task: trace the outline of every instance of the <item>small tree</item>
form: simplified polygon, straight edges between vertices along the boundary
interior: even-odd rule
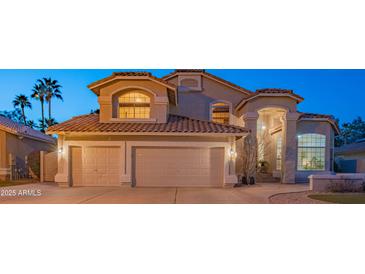
[[[238,142],[237,143],[237,150],[239,150],[238,156],[237,159],[237,167],[238,171],[242,176],[244,181],[249,182],[251,178],[256,179],[256,173],[257,151],[257,142],[255,137],[251,134],[243,138]]]
[[[272,156],[267,153],[271,151],[272,151],[271,146],[273,145],[272,142],[272,138],[269,133],[267,129],[263,129],[259,131],[257,138],[257,152],[258,160],[257,158],[258,164],[258,171],[266,173],[268,166],[267,156],[268,157]]]
[[[352,122],[348,123],[344,123],[341,125],[340,132],[341,130],[340,135],[336,136],[335,143],[336,146],[340,146],[346,144],[350,144],[355,142],[359,139],[365,138],[365,121],[360,117],[356,117]]]

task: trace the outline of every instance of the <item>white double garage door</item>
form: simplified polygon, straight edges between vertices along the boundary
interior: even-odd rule
[[[199,186],[204,187],[222,187],[224,179],[224,147],[211,148],[207,147],[136,147],[132,149],[131,161],[132,165],[130,177],[134,185],[138,187],[172,187],[176,186],[187,187]],[[121,178],[126,170],[125,162],[127,157],[119,147],[75,147],[71,147],[71,152],[72,186],[117,186],[121,185]]]

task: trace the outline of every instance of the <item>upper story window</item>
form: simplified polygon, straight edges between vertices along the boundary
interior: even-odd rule
[[[221,102],[217,102],[217,103],[212,104],[211,109],[211,120],[214,122],[224,124],[229,124],[230,112],[230,108],[228,104],[226,103]]]
[[[150,118],[150,97],[140,92],[135,91],[131,91],[120,96],[118,100],[119,104],[119,118],[126,119],[146,119]]]
[[[298,136],[298,170],[318,170],[322,171],[325,170],[325,157],[326,139],[326,135],[316,134],[305,134]]]

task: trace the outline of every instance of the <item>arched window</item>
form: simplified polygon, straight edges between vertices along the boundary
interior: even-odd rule
[[[128,119],[146,119],[150,118],[150,97],[140,92],[136,91],[131,91],[120,96],[118,100],[119,104],[119,118]]]
[[[304,171],[307,170],[325,170],[325,159],[326,139],[326,135],[316,134],[305,134],[298,136],[298,170]]]
[[[224,124],[229,124],[230,112],[230,108],[228,104],[223,102],[218,102],[211,105],[211,120],[214,122]]]

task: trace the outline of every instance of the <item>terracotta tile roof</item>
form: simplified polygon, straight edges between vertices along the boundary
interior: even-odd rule
[[[139,133],[148,133],[152,134],[165,133],[180,133],[182,134],[193,133],[197,134],[202,133],[239,134],[250,132],[246,129],[241,127],[221,124],[193,119],[186,117],[175,115],[169,115],[167,123],[162,123],[120,122],[111,122],[103,123],[99,122],[99,114],[90,114],[88,115],[81,115],[59,124],[53,126],[48,129],[48,133],[64,133],[68,132],[79,133],[132,133],[136,134]]]
[[[292,96],[297,98],[300,101],[304,100],[304,98],[294,93],[293,90],[284,89],[274,88],[264,88],[266,89],[261,89],[255,90],[257,91],[250,96],[254,97],[255,95],[262,94],[288,94]]]
[[[8,132],[16,135],[21,136],[32,138],[39,140],[48,142],[53,143],[55,143],[55,139],[39,131],[33,129],[29,127],[13,121],[12,120],[2,116],[0,116],[0,129],[2,129]]]
[[[163,80],[166,80],[178,74],[179,73],[190,73],[188,72],[195,73],[199,73],[206,76],[210,78],[212,78],[225,84],[235,89],[245,93],[247,94],[251,94],[252,92],[235,84],[217,76],[207,72],[203,69],[176,69],[175,71],[162,77]]]
[[[301,118],[308,118],[308,119],[312,118],[316,118],[331,119],[335,120],[333,115],[320,114],[308,113],[301,113],[300,119]]]
[[[146,72],[143,71],[139,72],[113,72],[112,75],[94,82],[88,85],[88,88],[92,89],[96,86],[103,83],[108,81],[111,80],[117,76],[134,77],[138,78],[139,77],[146,77],[150,78],[167,86],[172,89],[176,89],[176,87],[175,85],[164,80],[160,78],[158,78],[154,76],[149,72]]]
[[[204,73],[205,71],[205,69],[176,69],[175,72],[180,73],[186,73],[184,72],[189,73],[189,72],[196,73]]]
[[[112,76],[113,75],[122,76],[149,76],[153,75],[149,72],[146,72],[142,71],[140,72],[113,72]]]
[[[249,101],[259,96],[264,95],[262,96],[268,95],[266,96],[279,95],[286,95],[294,98],[298,103],[304,100],[302,97],[294,93],[293,90],[284,89],[274,88],[267,88],[263,89],[259,89],[257,90],[246,98],[245,98],[238,104],[237,105],[236,109],[238,110],[243,106]]]

